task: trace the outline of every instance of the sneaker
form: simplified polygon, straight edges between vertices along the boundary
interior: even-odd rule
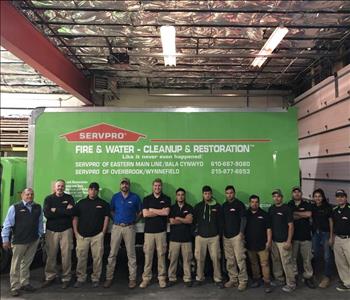
[[[97,281],[93,281],[92,284],[92,288],[98,288],[99,286],[99,282]]]
[[[28,284],[23,286],[22,285],[21,290],[28,292],[34,292],[36,291],[36,287],[35,289],[32,285]]]
[[[136,285],[136,280],[130,280],[128,286],[129,289],[134,289],[135,288],[137,284]]]
[[[202,286],[204,282],[205,281],[202,281],[196,280],[193,285],[196,287]]]
[[[167,286],[167,284],[165,280],[161,280],[160,282],[159,280],[159,287],[162,288],[166,288]]]
[[[271,293],[272,292],[272,288],[270,283],[269,282],[265,282],[264,285],[264,289],[265,293]]]
[[[229,281],[231,280],[228,281],[224,284],[225,288],[231,288],[236,287],[238,286],[238,282],[236,281]]]
[[[238,291],[241,292],[245,291],[247,288],[247,283],[245,282],[241,282],[243,283],[239,283],[238,287]]]
[[[63,289],[67,289],[70,285],[70,282],[69,281],[66,281],[62,282],[61,288]]]
[[[44,288],[48,287],[54,283],[55,279],[51,279],[53,280],[45,280],[41,286],[41,288]]]
[[[215,282],[215,285],[220,289],[226,288],[225,287],[222,281],[218,282]]]
[[[277,280],[275,280],[271,282],[271,286],[276,287],[280,287],[285,285],[285,282],[283,281]]]
[[[171,287],[175,285],[176,283],[176,281],[169,281],[167,284],[168,287]]]
[[[103,287],[106,288],[110,288],[112,284],[112,280],[106,280],[104,283]],[[135,284],[136,286],[136,281]]]
[[[188,281],[190,282],[184,282],[185,287],[192,287],[193,285],[192,281]]]
[[[343,284],[341,284],[337,286],[336,289],[337,291],[344,292],[350,292],[350,287],[347,287]]]
[[[292,286],[286,285],[282,287],[282,290],[285,292],[289,293],[293,292],[296,288],[296,286]]]
[[[81,288],[83,286],[83,282],[77,281],[76,281],[74,285],[74,288]]]
[[[320,287],[318,288],[324,288],[322,289],[327,288],[330,286],[330,278],[325,276],[322,280],[318,286]]]
[[[305,284],[311,289],[315,289],[316,287],[315,281],[314,281],[313,277],[309,278],[305,278]]]
[[[18,289],[12,289],[14,290],[10,290],[10,295],[13,297],[17,297],[21,294],[20,293]]]
[[[140,285],[139,287],[142,288],[147,288],[148,284],[149,286],[149,281],[143,280]]]
[[[252,288],[258,288],[259,287],[261,283],[260,280],[253,280],[252,284],[249,286]]]

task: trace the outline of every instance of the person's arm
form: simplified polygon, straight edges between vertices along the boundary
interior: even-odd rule
[[[135,223],[139,222],[143,216],[142,211],[142,203],[139,197],[137,195],[137,210]]]
[[[182,224],[182,223],[178,218],[180,217],[172,217],[174,218],[169,218],[169,220],[170,224],[175,225]]]
[[[193,220],[193,216],[192,214],[188,214],[184,217],[186,218],[177,217],[176,216],[175,221],[179,221],[180,225],[181,223],[186,224],[192,224]]]
[[[271,249],[272,243],[272,232],[271,228],[267,228],[267,240],[266,247],[267,249]]]
[[[157,217],[158,215],[149,209],[144,208],[142,211],[143,217],[148,218]]]
[[[109,216],[105,216],[104,221],[103,228],[102,233],[103,231],[103,235],[105,235],[108,229],[109,221]]]
[[[11,247],[10,237],[11,229],[15,224],[15,209],[13,205],[11,205],[6,216],[4,223],[3,222],[3,227],[1,231],[2,241],[2,246],[5,250],[9,250]]]
[[[287,240],[284,246],[285,249],[287,250],[291,248],[292,244],[292,240],[294,232],[294,226],[293,222],[289,222],[291,223],[288,223],[288,235]]]
[[[166,208],[158,209],[150,208],[149,211],[157,215],[158,216],[168,216],[170,212],[170,208],[168,207],[164,207]]]
[[[39,217],[39,220],[38,233],[40,239],[44,234],[43,218],[43,211],[40,207],[41,213]]]
[[[312,212],[310,211],[305,211],[301,212],[299,210],[298,212],[294,212],[293,215],[294,220],[298,220],[304,218],[310,218],[312,216]]]
[[[327,220],[329,220],[330,231],[329,244],[331,246],[333,246],[334,242],[335,235],[334,234],[334,228],[333,219],[331,217]]]
[[[45,201],[44,199],[44,205],[43,209],[44,215],[48,220],[51,219],[55,219],[59,218],[59,216],[56,212],[56,208],[53,208],[51,204],[50,198],[49,197],[46,197]]]
[[[68,199],[68,203],[66,207],[62,207],[56,208],[56,214],[60,215],[61,216],[74,216],[74,205],[75,205],[73,197],[67,197]]]
[[[73,227],[73,231],[75,235],[76,239],[79,235],[78,228],[78,220],[79,220],[78,216],[74,216],[72,222]]]

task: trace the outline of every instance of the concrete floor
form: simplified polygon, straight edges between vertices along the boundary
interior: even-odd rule
[[[350,300],[350,292],[339,292],[335,290],[338,279],[334,279],[330,288],[324,290],[320,289],[313,290],[308,288],[302,283],[299,284],[297,290],[290,294],[285,293],[279,288],[275,288],[271,294],[265,295],[263,288],[249,289],[243,292],[239,292],[235,289],[218,289],[209,278],[203,286],[188,288],[184,286],[181,279],[178,284],[172,287],[164,289],[160,289],[155,278],[153,284],[146,289],[142,289],[138,287],[133,290],[128,290],[128,272],[125,252],[118,255],[117,269],[115,274],[114,283],[111,288],[105,290],[102,286],[98,288],[92,288],[90,282],[86,283],[83,287],[78,289],[71,287],[65,290],[62,290],[58,280],[56,284],[44,289],[39,289],[34,293],[23,293],[16,299],[54,300],[62,299],[77,300],[82,299],[86,300],[91,299],[96,299],[102,297],[105,299],[124,299],[133,300],[148,299],[173,300],[182,299],[186,300],[193,299],[228,299],[232,300],[237,299],[253,300],[264,299],[279,300],[283,297],[285,300],[294,298],[309,300],[331,300],[335,299],[340,300]],[[33,286],[40,287],[44,276],[43,266],[34,266],[31,271],[31,282]],[[1,285],[1,299],[11,299],[9,292],[9,275],[6,273],[0,275]],[[142,269],[143,261],[142,257],[138,255],[138,279],[141,280]],[[104,272],[101,277],[104,278]]]

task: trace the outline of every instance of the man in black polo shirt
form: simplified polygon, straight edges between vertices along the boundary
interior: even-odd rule
[[[192,286],[191,268],[191,262],[193,257],[192,252],[192,233],[193,211],[193,207],[185,202],[185,197],[186,193],[184,189],[178,188],[176,191],[176,203],[171,206],[169,215],[170,225],[169,259],[170,261],[168,273],[170,287],[178,280],[176,275],[179,255],[181,250],[181,252],[183,263],[183,279],[185,286],[190,287]]]
[[[312,246],[311,237],[312,229],[311,224],[312,208],[311,204],[302,199],[302,192],[300,187],[293,187],[292,192],[292,200],[288,204],[293,213],[294,225],[294,229],[292,251],[293,265],[294,275],[298,276],[297,260],[299,252],[300,252],[302,258],[304,271],[303,276],[306,285],[310,288],[316,288],[315,283],[313,279],[313,270],[311,262],[312,258]]]
[[[248,278],[246,266],[246,257],[244,243],[244,235],[246,223],[246,209],[244,204],[239,199],[235,198],[235,189],[231,184],[225,188],[226,202],[222,205],[223,221],[223,243],[227,269],[229,276],[229,280],[225,284],[226,288],[237,286],[239,291],[244,291],[247,287]]]
[[[167,286],[166,281],[166,264],[165,257],[167,249],[166,233],[167,229],[168,216],[170,211],[171,201],[169,197],[162,193],[162,180],[158,178],[153,181],[152,188],[154,192],[143,199],[143,215],[145,219],[144,238],[144,248],[145,260],[144,271],[142,277],[142,281],[140,285],[141,288],[146,288],[149,284],[152,278],[152,267],[154,251],[156,247],[158,259],[158,275],[159,287],[164,288]]]
[[[262,271],[265,291],[267,293],[271,293],[270,277],[269,254],[272,244],[272,235],[270,219],[268,214],[260,208],[260,198],[256,195],[251,195],[249,199],[249,204],[250,206],[247,212],[247,223],[245,232],[246,246],[248,251],[248,255],[251,265],[253,280],[251,287],[256,287],[260,286],[260,282],[261,276],[260,271],[260,267]],[[260,266],[259,265],[260,260]]]
[[[277,189],[272,192],[274,203],[269,209],[269,214],[271,222],[272,234],[272,252],[271,250],[273,269],[273,273],[276,280],[273,284],[278,285],[282,285],[286,282],[285,286],[281,289],[286,292],[291,292],[295,290],[296,286],[292,260],[292,240],[294,228],[293,221],[293,216],[289,206],[283,203],[283,196],[281,190]]]
[[[45,239],[47,258],[45,269],[45,281],[41,287],[46,287],[52,284],[57,276],[57,256],[59,247],[61,251],[62,267],[62,288],[64,289],[69,286],[71,279],[71,255],[73,248],[73,242],[72,221],[74,204],[74,200],[72,196],[65,193],[65,180],[60,179],[55,182],[54,189],[54,193],[46,197],[44,203],[44,216],[47,218]]]
[[[202,284],[205,279],[204,274],[204,269],[206,258],[207,250],[209,250],[209,254],[213,264],[214,274],[214,281],[219,288],[223,288],[220,260],[221,256],[220,242],[221,224],[220,217],[221,219],[221,207],[212,196],[212,190],[210,186],[204,186],[202,189],[203,200],[194,207],[194,221],[196,237],[195,238],[195,258],[197,262],[197,266],[196,285],[198,286]]]
[[[338,205],[333,209],[332,217],[334,225],[334,252],[336,265],[338,272],[340,278],[342,282],[336,289],[339,291],[346,291],[350,292],[350,205],[347,201],[347,193],[341,189],[336,191],[335,197]]]
[[[99,189],[99,183],[94,182],[89,185],[88,192],[88,196],[78,202],[74,209],[75,215],[73,221],[73,226],[74,232],[77,242],[76,252],[77,260],[77,266],[76,270],[77,280],[74,287],[79,288],[86,281],[87,275],[86,271],[89,250],[90,248],[93,260],[93,272],[91,276],[92,284],[93,287],[98,287],[102,269],[102,261],[104,250],[104,236],[107,231],[110,215],[110,207],[108,203],[102,199],[98,197]]]

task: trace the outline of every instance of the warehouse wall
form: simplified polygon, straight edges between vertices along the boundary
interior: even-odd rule
[[[243,108],[247,107],[256,108],[283,107],[287,107],[290,99],[291,91],[264,91],[266,90],[259,91],[255,90],[249,92],[249,97],[244,96],[236,97],[222,97],[214,96],[206,97],[202,95],[208,94],[208,91],[193,90],[152,90],[150,94],[146,89],[119,89],[118,94],[119,100],[108,101],[104,103],[107,106],[130,107],[158,108],[160,107],[185,107],[189,106],[196,107],[214,107],[223,108],[227,107],[232,108]],[[193,95],[195,93],[201,96],[184,96],[180,97],[162,96],[158,94],[175,94],[173,93],[179,94],[180,93]],[[238,94],[244,94],[245,91],[235,91],[225,91],[225,93]],[[158,96],[154,95],[156,92]]]
[[[350,65],[347,65],[333,76],[329,77],[295,99],[294,104],[298,109],[299,149],[299,153],[302,182],[302,186],[305,198],[311,198],[313,190],[317,188],[323,188],[332,203],[334,200],[334,194],[336,189],[341,188],[346,190],[350,196]]]

